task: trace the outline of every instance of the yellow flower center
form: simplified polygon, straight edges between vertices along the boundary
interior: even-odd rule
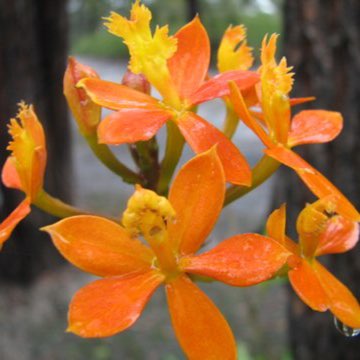
[[[142,235],[154,252],[156,256],[154,266],[158,267],[166,276],[170,277],[175,275],[179,272],[177,256],[170,244],[168,238],[167,223],[175,220],[175,212],[170,203],[166,198],[158,195],[153,191],[145,189],[138,185],[135,192],[129,199],[127,208],[123,214],[122,223],[125,228],[129,231],[132,236]]]

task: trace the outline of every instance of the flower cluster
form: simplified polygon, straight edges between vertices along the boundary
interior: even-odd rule
[[[70,57],[64,78],[64,93],[79,128],[94,154],[101,162],[125,181],[136,186],[121,219],[101,216],[77,209],[50,196],[42,187],[46,162],[46,149],[44,132],[32,106],[21,104],[17,118],[10,121],[9,132],[12,138],[8,148],[11,153],[3,168],[2,179],[4,185],[25,192],[25,199],[0,225],[0,247],[9,237],[13,229],[30,211],[31,204],[61,218],[59,222],[42,228],[50,235],[55,246],[67,260],[82,270],[103,278],[89,284],[76,293],[70,304],[68,330],[82,337],[106,337],[127,329],[138,319],[151,296],[162,284],[165,289],[173,327],[182,348],[189,359],[236,359],[236,344],[229,325],[219,310],[194,281],[208,279],[239,287],[251,286],[278,276],[287,276],[296,293],[308,306],[317,311],[330,310],[336,318],[349,327],[360,328],[360,305],[348,289],[317,261],[318,256],[345,252],[353,248],[358,240],[360,214],[346,197],[327,179],[291,149],[297,145],[329,142],[339,134],[343,125],[342,116],[337,112],[322,110],[304,110],[291,117],[292,107],[314,98],[289,98],[295,77],[285,58],[278,62],[275,58],[277,35],[265,36],[261,50],[261,67],[251,71],[254,61],[251,48],[246,43],[246,28],[241,25],[227,28],[218,49],[218,75],[209,75],[210,40],[198,16],[171,36],[167,26],[151,28],[151,11],[144,5],[135,0],[129,19],[113,12],[104,23],[110,33],[123,39],[129,50],[130,58],[128,69],[121,84],[102,80],[94,70]],[[211,250],[201,253],[201,248],[216,222],[224,206],[252,190],[272,175],[281,164],[291,167],[318,199],[301,210],[297,221],[298,243],[285,235],[286,215],[285,205],[274,211],[267,221],[267,236],[251,233],[235,235],[222,241]],[[264,156],[252,170],[232,139],[240,119],[251,129],[264,145]],[[221,131],[196,113],[198,104],[221,97],[226,108],[224,127]],[[129,169],[113,154],[108,146],[127,144],[138,170]],[[168,128],[164,160],[158,161],[156,134],[164,124]],[[194,152],[196,156],[185,164],[171,181],[186,142]],[[159,92],[161,99],[150,96],[151,85]],[[110,114],[101,119],[101,108],[113,110]]]

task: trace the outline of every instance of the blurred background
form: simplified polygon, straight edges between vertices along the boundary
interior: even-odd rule
[[[49,152],[46,187],[50,193],[76,205],[116,216],[123,211],[133,188],[124,184],[96,160],[78,133],[62,94],[62,79],[68,55],[75,55],[80,62],[93,67],[104,79],[120,82],[126,67],[128,54],[120,39],[107,33],[100,20],[111,11],[128,14],[132,1],[110,0],[70,0],[66,1],[34,0],[0,0],[0,166],[7,157],[5,149],[8,140],[6,126],[8,119],[16,114],[17,104],[21,99],[33,103],[46,129]],[[149,0],[144,2],[153,10],[153,24],[169,24],[172,34],[198,12],[210,35],[213,52],[213,65],[216,64],[216,50],[222,34],[229,24],[245,24],[248,29],[248,40],[258,58],[262,37],[267,33],[281,33],[278,55],[285,55],[297,74],[293,96],[316,96],[317,100],[305,106],[341,111],[345,119],[345,129],[332,144],[311,146],[299,150],[305,158],[327,176],[360,208],[359,168],[360,164],[360,101],[360,2],[356,0]],[[163,291],[158,291],[135,326],[123,333],[108,339],[87,340],[65,333],[67,308],[72,295],[92,278],[65,263],[55,251],[47,236],[36,229],[55,220],[35,209],[29,219],[19,226],[0,254],[0,359],[9,360],[91,359],[95,360],[122,359],[171,360],[184,359],[172,332]],[[309,310],[289,291],[285,281],[276,280],[250,288],[232,288],[219,284],[201,285],[227,317],[237,339],[240,359],[359,359],[360,339],[342,336],[335,328],[330,314],[318,314]],[[293,174],[284,169],[268,182],[252,193],[226,208],[208,242],[209,246],[236,233],[263,232],[264,222],[271,210],[286,200],[290,214],[289,234],[294,233],[294,219],[306,201],[313,201],[311,195]],[[360,252],[356,249],[346,254],[325,259],[325,264],[360,297]],[[260,143],[242,124],[236,133],[235,142],[253,165],[262,154]],[[199,107],[200,114],[220,128],[225,114],[221,101],[213,101]],[[21,196],[14,191],[0,187],[1,220],[15,207]],[[113,149],[123,161],[132,166],[126,145]],[[185,149],[182,162],[193,155],[189,149]],[[160,133],[157,140],[163,145],[164,134]]]

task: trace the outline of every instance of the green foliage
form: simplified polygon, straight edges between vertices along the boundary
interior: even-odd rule
[[[71,53],[75,54],[95,56],[95,57],[114,58],[124,58],[124,59],[128,57],[128,51],[125,45],[123,44],[121,39],[110,34],[104,29],[106,28],[101,28],[91,34],[83,36],[76,41],[72,44]]]

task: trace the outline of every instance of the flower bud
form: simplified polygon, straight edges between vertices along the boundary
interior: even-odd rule
[[[143,74],[135,74],[129,70],[127,70],[123,77],[122,82],[122,84],[138,91],[142,92],[146,94],[150,94],[151,89],[150,84],[147,80]]]
[[[85,78],[100,78],[92,68],[79,63],[74,57],[69,57],[68,64],[64,77],[64,94],[67,100],[69,106],[82,134],[86,136],[92,134],[96,133],[97,126],[100,120],[101,112],[101,107],[92,102],[84,90],[76,87],[76,84],[81,80]]]

